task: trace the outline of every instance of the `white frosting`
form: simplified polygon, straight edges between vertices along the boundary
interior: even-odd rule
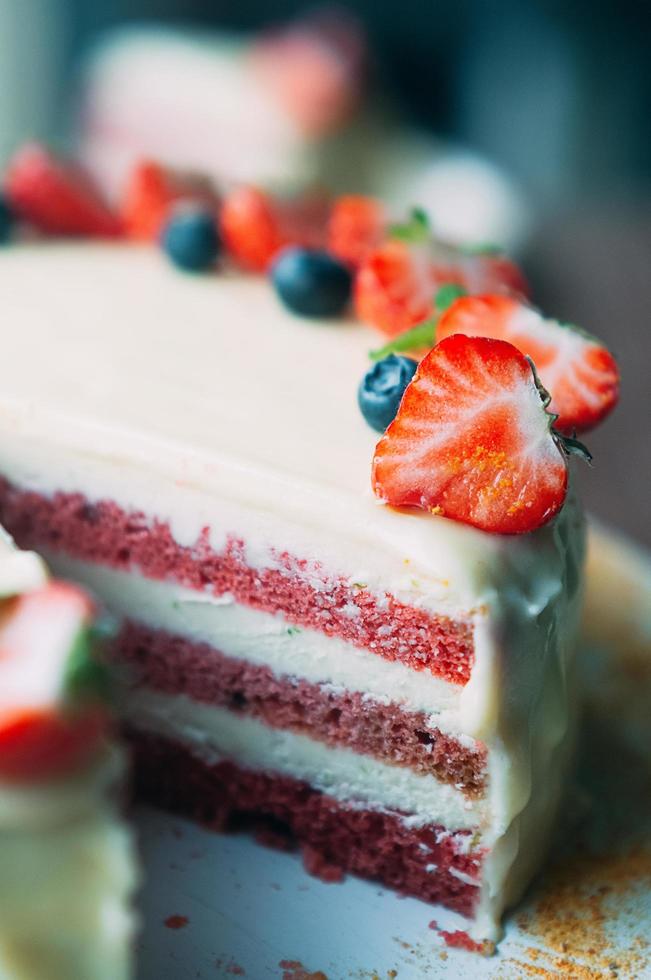
[[[32,552],[28,552],[17,549],[9,535],[0,526],[0,600],[34,590],[44,585],[47,580],[47,572],[44,564],[40,557]]]
[[[88,244],[15,247],[0,253],[0,305],[13,316],[0,365],[0,471],[20,486],[48,494],[61,490],[83,493],[89,500],[110,499],[168,522],[178,543],[193,546],[205,526],[215,547],[222,548],[229,533],[247,541],[247,560],[255,567],[274,567],[282,550],[311,563],[314,588],[326,588],[330,575],[365,584],[381,603],[387,592],[410,604],[471,619],[475,628],[475,662],[470,681],[459,696],[458,730],[482,739],[489,748],[490,784],[482,840],[493,848],[484,879],[476,934],[495,937],[498,912],[524,887],[533,857],[547,832],[561,780],[573,702],[567,675],[579,601],[582,524],[576,503],[570,499],[557,520],[535,533],[514,538],[491,535],[426,513],[398,513],[375,502],[369,490],[369,468],[376,436],[365,424],[355,405],[357,385],[368,364],[366,351],[378,343],[377,335],[354,323],[306,322],[282,311],[267,281],[218,274],[204,278],[179,275],[153,248]],[[202,629],[208,615],[199,604],[190,619]],[[396,780],[402,778],[399,767],[389,767]],[[157,723],[171,724],[160,711]]]
[[[486,802],[482,800],[468,800],[460,790],[429,775],[417,773],[405,767],[391,765],[342,747],[332,747],[301,734],[269,727],[258,720],[236,714],[226,709],[198,703],[182,695],[169,695],[145,689],[128,693],[124,700],[124,715],[141,729],[172,738],[189,746],[193,752],[210,763],[224,758],[233,760],[245,768],[270,771],[302,780],[344,803],[375,809],[408,812],[411,825],[441,824],[453,830],[478,828],[485,818]]]

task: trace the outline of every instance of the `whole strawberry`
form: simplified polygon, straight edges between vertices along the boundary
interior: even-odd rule
[[[436,336],[439,341],[454,334],[502,339],[508,341],[533,360],[542,383],[551,396],[550,411],[558,416],[556,426],[562,432],[587,431],[604,419],[617,403],[619,392],[619,372],[614,358],[603,344],[571,325],[545,318],[539,312],[520,300],[506,295],[489,294],[459,298],[443,313],[436,328]]]
[[[551,520],[563,505],[567,491],[568,475],[567,456],[570,446],[552,429],[553,417],[547,411],[548,395],[540,388],[529,360],[515,346],[503,341],[457,334],[442,341],[422,360],[411,384],[407,387],[396,416],[377,445],[372,470],[372,483],[375,494],[383,501],[394,506],[414,506],[491,532],[514,534],[531,531]]]

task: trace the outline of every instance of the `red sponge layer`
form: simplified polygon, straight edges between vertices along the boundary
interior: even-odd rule
[[[478,899],[478,885],[468,883],[466,875],[479,883],[483,854],[475,850],[472,855],[467,852],[471,831],[447,832],[441,827],[408,828],[398,815],[348,807],[303,783],[280,775],[243,769],[227,762],[210,765],[198,759],[184,747],[160,737],[139,732],[130,732],[135,748],[137,788],[146,800],[220,830],[251,828],[261,831],[261,840],[280,846],[301,846],[308,870],[335,881],[346,871],[377,881],[391,888],[429,902],[440,903],[469,917]]]
[[[206,643],[195,642],[135,623],[127,623],[117,638],[115,653],[118,659],[133,666],[138,684],[172,694],[184,694],[195,700],[258,718],[273,727],[304,733],[329,744],[347,746],[355,751],[433,775],[444,782],[454,784],[471,796],[479,796],[484,788],[486,776],[486,750],[480,743],[475,750],[464,746],[453,737],[429,726],[427,713],[403,710],[398,704],[380,702],[354,691],[339,691],[294,677],[277,676],[267,667],[227,657]]]
[[[468,681],[473,663],[473,634],[470,620],[454,619],[404,605],[388,593],[378,597],[365,588],[352,586],[346,579],[330,576],[324,571],[316,589],[315,582],[321,572],[317,563],[283,553],[274,554],[276,568],[253,568],[246,564],[244,541],[233,533],[223,551],[217,552],[210,545],[209,527],[204,528],[193,546],[185,547],[176,542],[167,523],[139,512],[127,512],[110,500],[91,504],[80,494],[57,493],[50,497],[17,488],[0,479],[0,522],[5,525],[21,547],[47,547],[76,557],[125,570],[138,568],[146,577],[177,582],[189,588],[211,591],[214,595],[232,594],[236,601],[263,611],[282,614],[288,621],[332,635],[391,660],[399,660],[416,670],[427,669],[445,680],[462,685]]]

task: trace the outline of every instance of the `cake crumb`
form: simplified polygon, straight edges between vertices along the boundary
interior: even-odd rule
[[[183,915],[175,914],[167,917],[163,923],[166,928],[173,930],[178,930],[187,926],[189,922],[188,917]]]
[[[246,970],[232,959],[226,959],[218,958],[215,962],[215,966],[220,972],[221,976],[246,976]]]
[[[282,980],[328,980],[327,975],[321,971],[309,972],[300,961],[294,960],[281,960],[278,965],[283,971]]]
[[[327,860],[320,851],[309,845],[304,845],[301,849],[303,864],[307,872],[312,875],[327,883],[339,883],[343,881],[345,877],[344,873],[341,867]]]

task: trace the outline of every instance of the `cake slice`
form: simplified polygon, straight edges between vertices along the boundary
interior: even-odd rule
[[[581,594],[584,531],[580,506],[571,493],[557,517],[539,530],[516,536],[493,534],[422,511],[384,507],[371,495],[370,466],[377,437],[356,408],[356,392],[378,335],[348,320],[311,322],[283,311],[267,281],[229,273],[201,278],[179,275],[152,246],[44,243],[11,247],[0,256],[0,305],[12,315],[0,366],[0,516],[22,546],[38,548],[59,574],[86,583],[123,622],[113,653],[124,669],[122,709],[135,746],[139,786],[149,799],[219,827],[254,822],[301,845],[308,869],[333,879],[351,871],[430,902],[440,902],[468,917],[469,943],[497,939],[501,913],[525,888],[546,846],[570,759],[575,703],[571,663]]]
[[[116,794],[124,775],[124,756],[109,737],[109,716],[97,686],[102,674],[92,654],[91,624],[94,612],[91,602],[76,586],[48,580],[44,565],[35,554],[18,551],[9,538],[0,532],[0,833],[0,976],[12,980],[126,980],[131,974],[131,944],[134,920],[130,904],[135,878],[131,836],[119,817]]]

